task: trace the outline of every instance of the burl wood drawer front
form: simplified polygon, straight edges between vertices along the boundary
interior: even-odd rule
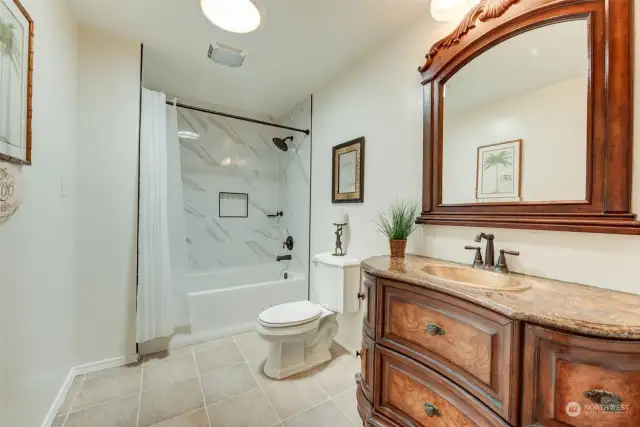
[[[587,427],[640,427],[640,342],[623,341],[581,337],[554,331],[528,324],[525,329],[525,339],[522,422],[524,426],[539,424],[549,427],[560,426]]]
[[[363,321],[363,331],[371,337],[375,337],[376,317],[376,284],[377,280],[376,277],[365,272],[363,275],[363,280],[365,299],[365,315]]]
[[[404,426],[466,427],[477,426],[509,426],[506,422],[461,388],[444,377],[412,360],[395,352],[381,348],[376,348],[376,365],[379,370],[376,379],[379,392],[374,406],[376,411]]]
[[[423,363],[461,385],[508,421],[515,424],[518,418],[517,409],[518,393],[519,344],[518,323],[488,310],[442,294],[424,289],[414,292],[416,288],[400,283],[380,279],[378,342]]]

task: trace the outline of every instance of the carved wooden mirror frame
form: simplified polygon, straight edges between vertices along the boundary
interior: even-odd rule
[[[424,96],[424,138],[423,209],[417,223],[427,224],[572,231],[625,234],[640,234],[640,223],[630,211],[631,206],[633,69],[632,37],[632,0],[483,0],[470,10],[454,32],[434,44],[426,57],[426,62],[419,69],[423,76]],[[506,39],[529,30],[553,23],[587,18],[589,47],[586,201],[508,202],[481,204],[442,204],[443,85],[458,70],[478,55]]]

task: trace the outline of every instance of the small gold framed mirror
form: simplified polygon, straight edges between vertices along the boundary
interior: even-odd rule
[[[364,200],[364,160],[365,138],[361,137],[333,147],[332,190],[332,203],[362,203]]]

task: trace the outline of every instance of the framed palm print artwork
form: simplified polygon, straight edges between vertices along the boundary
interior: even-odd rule
[[[477,164],[476,197],[479,202],[492,202],[519,201],[521,197],[522,140],[513,140],[489,145],[481,146],[477,148]]]
[[[33,59],[33,22],[26,10],[18,0],[0,0],[0,159],[14,163],[27,165],[31,164],[31,151],[32,87]]]

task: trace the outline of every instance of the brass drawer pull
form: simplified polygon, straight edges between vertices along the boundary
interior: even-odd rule
[[[435,417],[440,417],[442,416],[441,412],[435,405],[428,403],[424,403],[424,408],[425,412],[428,417],[432,417],[437,416]]]
[[[438,335],[446,335],[446,330],[434,323],[430,323],[428,324],[427,325],[426,330],[429,334],[433,336]]]
[[[593,402],[602,405],[603,409],[608,412],[615,412],[619,411],[622,403],[622,398],[615,394],[605,390],[592,389],[584,392],[584,396]]]

